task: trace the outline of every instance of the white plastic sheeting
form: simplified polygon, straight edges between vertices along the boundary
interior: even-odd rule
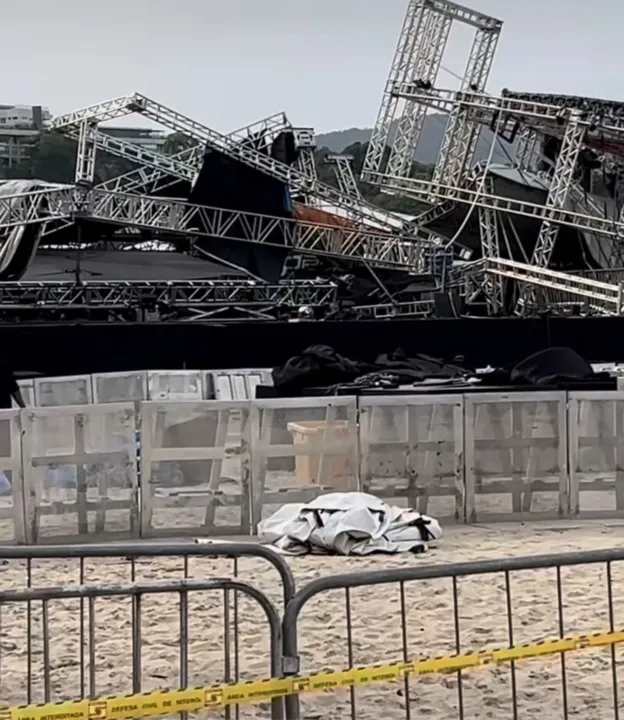
[[[349,555],[366,555],[377,553],[423,552],[428,549],[428,542],[442,537],[441,527],[436,520],[412,510],[389,505],[369,494],[357,492],[344,493],[332,493],[320,496],[306,504],[287,504],[258,524],[258,533],[262,541],[272,544],[278,550],[286,554],[301,555],[311,553]]]

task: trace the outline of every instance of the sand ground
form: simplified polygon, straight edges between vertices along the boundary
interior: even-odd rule
[[[624,545],[624,522],[580,522],[450,527],[438,547],[425,555],[363,558],[304,557],[288,559],[299,585],[323,575],[354,571],[614,547]],[[225,631],[223,591],[192,593],[189,602],[189,685],[217,683],[229,678],[253,679],[268,676],[268,631],[253,600],[229,598],[229,632]],[[6,604],[0,611],[0,701],[4,704],[44,701],[44,656],[41,604],[32,603],[30,644],[25,604]],[[351,595],[353,664],[400,661],[403,657],[400,589],[397,584],[353,589]],[[402,684],[376,685],[355,690],[356,718],[366,720],[407,718],[406,702],[412,716],[443,720],[459,717],[457,676],[433,675],[412,679],[407,694]],[[87,603],[83,610],[82,639],[80,600],[51,601],[48,608],[50,647],[50,700],[73,699],[88,691],[90,675]],[[453,653],[455,646],[451,581],[413,581],[404,585],[408,657]],[[177,595],[146,596],[141,603],[142,690],[178,686],[180,677],[179,610]],[[102,695],[132,691],[131,610],[129,599],[109,598],[96,601],[94,618],[95,692]],[[349,666],[344,591],[333,591],[310,600],[301,617],[299,637],[303,673]],[[503,574],[459,579],[460,638],[462,651],[509,644]],[[514,572],[511,587],[515,643],[529,642],[558,636],[557,595],[554,570]],[[602,719],[613,716],[613,683],[610,648],[567,655],[566,670],[569,716]],[[585,566],[562,570],[565,633],[587,633],[609,629],[605,566]],[[518,663],[516,670],[518,718],[563,718],[560,657]],[[502,667],[465,672],[462,681],[465,718],[513,718],[510,668]],[[302,698],[302,718],[351,718],[348,690]],[[34,586],[70,585],[81,581],[77,560],[33,562],[30,580]],[[245,559],[238,563],[238,576],[262,590],[280,607],[281,593],[276,572],[263,560]],[[131,564],[124,559],[87,561],[83,581],[91,585],[131,581]],[[185,576],[182,560],[158,558],[136,562],[135,579],[144,581],[173,580]],[[199,557],[190,561],[187,575],[196,578],[232,577],[232,562]],[[612,567],[615,626],[624,627],[624,562]],[[22,588],[28,583],[25,563],[12,560],[0,568],[2,588]],[[620,707],[624,707],[623,650],[615,651]],[[239,718],[269,717],[268,706],[240,708]],[[223,649],[229,639],[229,660]],[[81,641],[85,660],[81,666]]]

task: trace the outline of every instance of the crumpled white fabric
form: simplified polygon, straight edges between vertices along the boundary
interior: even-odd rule
[[[422,552],[428,550],[428,541],[442,538],[442,529],[437,521],[414,510],[391,506],[369,494],[357,492],[323,494],[307,504],[285,504],[271,516],[258,524],[258,533],[261,541],[272,544],[277,550],[286,554],[301,555],[313,553],[348,555],[368,555],[374,553]]]

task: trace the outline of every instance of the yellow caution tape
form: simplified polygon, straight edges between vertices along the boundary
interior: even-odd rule
[[[624,630],[583,635],[499,649],[489,649],[455,655],[422,659],[406,662],[371,666],[277,679],[270,679],[181,690],[165,691],[47,704],[0,708],[0,720],[132,720],[234,705],[253,704],[292,694],[322,692],[373,683],[394,681],[410,676],[438,673],[454,673],[462,670],[555,655],[590,648],[600,648],[624,642]]]

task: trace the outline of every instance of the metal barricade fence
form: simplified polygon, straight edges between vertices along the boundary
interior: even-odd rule
[[[283,620],[283,650],[285,666],[294,668],[290,675],[302,675],[301,690],[317,694],[285,697],[287,720],[309,717],[349,717],[353,720],[404,720],[423,715],[445,719],[476,717],[516,718],[520,716],[559,717],[586,716],[619,719],[621,708],[618,667],[624,660],[624,650],[616,646],[624,641],[624,549],[619,549],[390,569],[320,577],[301,587],[286,608]],[[374,665],[378,668],[351,674],[340,670]],[[319,671],[318,685],[307,676]],[[375,677],[386,682],[365,684]],[[329,669],[340,671],[329,677]]]
[[[141,596],[154,592],[151,583],[173,577],[174,587],[169,581],[167,592],[207,589],[224,591],[222,604],[201,602],[196,609],[183,599],[179,612],[192,614],[184,623],[193,630],[191,648],[205,664],[205,673],[193,676],[180,674],[181,687],[243,681],[265,676],[270,669],[272,676],[281,676],[281,630],[274,628],[275,607],[285,606],[295,593],[295,579],[285,559],[270,548],[256,543],[143,542],[24,547],[0,546],[4,596],[0,593],[0,705],[53,701],[178,686],[178,679],[163,673],[169,662],[148,657],[150,649],[161,642],[163,652],[175,642],[168,623],[176,621],[169,607],[142,608],[150,625],[141,636],[135,612],[141,612]],[[106,613],[106,626],[94,640],[92,597],[123,595],[133,597],[129,620],[119,602]],[[124,631],[129,642],[139,654],[141,644],[147,648],[144,665],[149,684],[141,683],[135,662],[131,688],[126,685],[128,670],[122,664]],[[50,641],[50,628],[56,623],[34,600],[42,600],[41,586],[46,598],[64,601],[61,647]],[[245,607],[247,597],[269,608],[271,667],[267,662],[266,638],[252,609]],[[98,661],[107,664],[111,680],[108,686],[95,684],[95,669]],[[2,687],[3,678],[26,689],[23,697],[16,698]],[[50,692],[58,686],[50,683],[56,673],[62,674],[62,698]],[[25,610],[2,611],[7,602],[25,602]],[[281,699],[272,701],[273,720],[281,718]],[[239,717],[238,708],[224,708],[225,718]],[[187,665],[190,656],[181,649],[181,661]],[[65,589],[51,586],[65,584],[75,593],[70,596]],[[267,577],[262,565],[278,573]],[[253,587],[238,578],[253,577]],[[221,658],[222,677],[214,672]],[[106,652],[95,646],[101,638]],[[65,601],[75,598],[73,607]],[[230,568],[219,563],[233,563]]]
[[[132,716],[131,698],[124,700],[124,695],[155,691],[164,687],[184,689],[232,681],[231,668],[226,661],[221,678],[215,671],[214,657],[222,645],[227,649],[232,641],[228,617],[230,593],[248,597],[260,606],[268,625],[269,663],[265,671],[273,678],[281,675],[281,635],[279,613],[265,595],[247,583],[226,579],[187,580],[100,586],[66,586],[17,590],[0,590],[0,621],[14,639],[17,626],[22,624],[30,639],[26,653],[10,653],[4,657],[0,647],[0,692],[4,703],[15,705],[94,699],[114,695],[125,712]],[[211,602],[204,599],[194,604],[196,594],[216,591],[223,595],[223,634],[215,633],[215,623],[210,621]],[[74,633],[74,615],[84,609],[76,601],[87,602],[87,630]],[[283,720],[283,699],[271,699],[271,720]],[[255,618],[248,626],[247,643],[255,641],[257,653],[258,622]],[[161,596],[172,596],[177,598],[177,607],[168,606]],[[98,716],[98,701],[89,704],[89,715]],[[156,597],[161,601],[150,608],[150,601]],[[196,652],[206,646],[214,651]],[[100,616],[104,618],[105,625],[99,624]],[[231,717],[226,708],[223,717]],[[192,620],[200,621],[193,629]]]

